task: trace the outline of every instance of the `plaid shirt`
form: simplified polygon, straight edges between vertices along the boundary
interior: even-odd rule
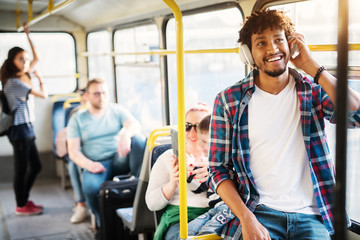
[[[254,71],[241,81],[219,93],[215,100],[213,113],[211,123],[211,133],[209,158],[210,164],[210,173],[208,183],[211,188],[215,191],[220,183],[225,180],[230,179],[235,182],[239,193],[243,201],[250,210],[254,211],[259,201],[259,197],[249,164],[250,159],[249,152],[248,123],[248,104],[255,90],[254,81],[254,75],[259,73]],[[317,204],[321,215],[326,227],[330,234],[334,234],[332,202],[333,204],[333,193],[335,181],[335,173],[334,164],[331,158],[324,128],[325,127],[324,118],[334,124],[334,106],[329,97],[320,86],[313,83],[309,79],[292,69],[288,69],[295,79],[297,92],[300,102],[301,126],[307,154],[310,161],[309,165]],[[239,218],[235,218],[222,228],[221,236],[226,239],[239,239],[241,235],[241,230]],[[349,118],[349,128],[360,127],[360,109],[357,111],[351,112]]]

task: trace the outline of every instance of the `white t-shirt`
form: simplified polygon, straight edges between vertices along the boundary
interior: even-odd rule
[[[249,103],[249,132],[250,154],[250,168],[258,191],[260,195],[260,203],[277,210],[287,212],[295,212],[309,214],[320,214],[316,204],[312,182],[310,174],[309,159],[305,147],[300,120],[300,105],[295,86],[295,81],[290,74],[289,84],[278,94],[274,95],[266,92],[256,87],[255,91]]]

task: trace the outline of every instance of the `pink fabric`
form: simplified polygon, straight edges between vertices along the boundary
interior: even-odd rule
[[[67,153],[66,136],[66,128],[64,128],[57,133],[55,141],[55,146],[57,154],[60,157],[64,157]]]

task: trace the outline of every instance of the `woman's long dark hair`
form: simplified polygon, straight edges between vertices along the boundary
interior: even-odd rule
[[[1,67],[0,72],[0,77],[3,89],[5,85],[5,84],[8,79],[17,75],[17,74],[20,70],[15,66],[14,61],[15,58],[18,53],[25,51],[25,50],[19,47],[14,47],[10,49],[8,53],[8,58],[6,59]]]

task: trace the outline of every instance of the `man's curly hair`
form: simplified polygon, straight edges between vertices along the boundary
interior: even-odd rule
[[[294,30],[294,25],[289,17],[285,15],[284,11],[270,10],[263,10],[259,11],[254,11],[251,15],[247,17],[242,28],[239,32],[239,37],[238,41],[239,43],[248,45],[251,50],[251,38],[252,34],[261,34],[265,30],[269,28],[272,30],[274,28],[279,28],[285,31],[285,35],[286,37],[296,30]]]

